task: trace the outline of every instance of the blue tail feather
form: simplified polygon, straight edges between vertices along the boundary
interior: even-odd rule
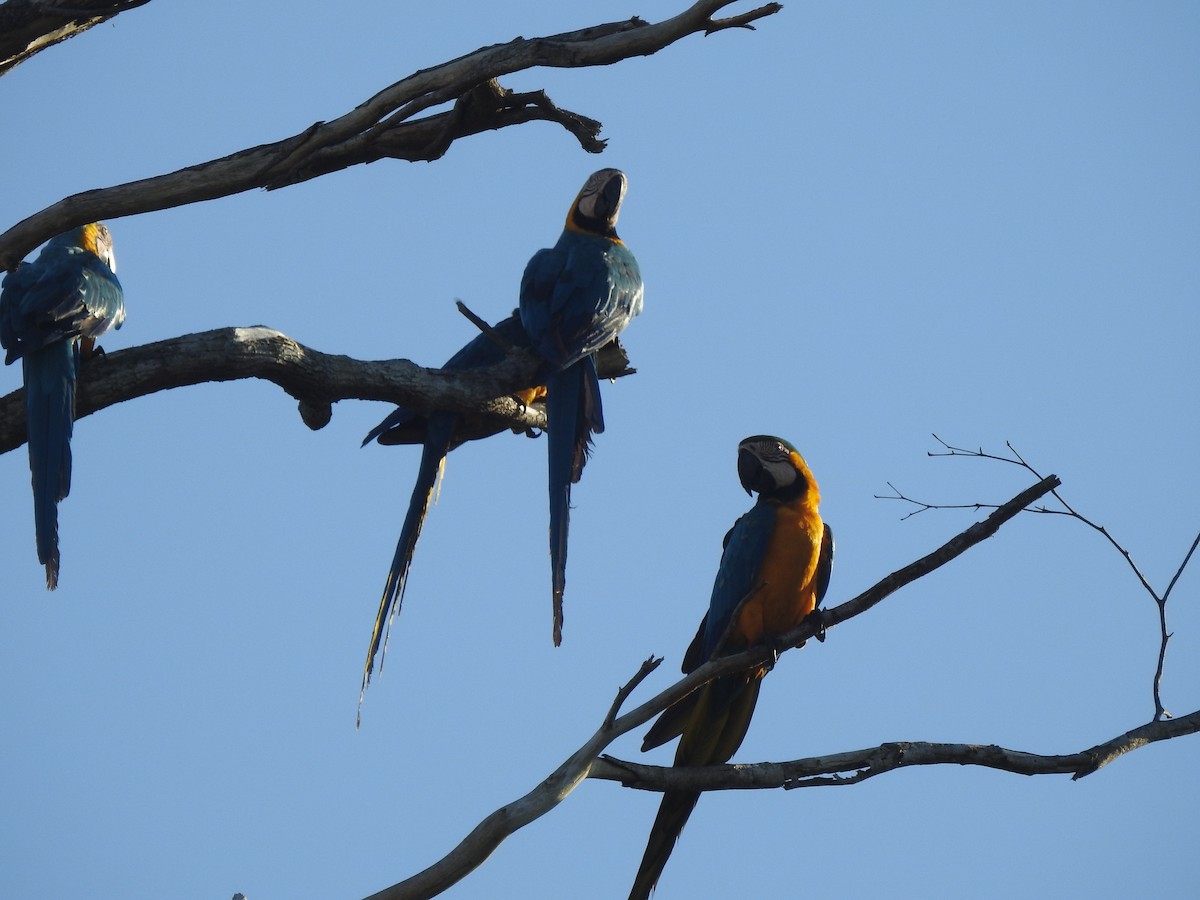
[[[458,418],[453,412],[439,411],[430,417],[418,473],[381,600],[366,662],[362,687],[364,692],[374,670],[375,658],[385,649],[391,621],[399,613],[403,598],[407,577],[421,529],[434,493],[440,468],[449,448]]]
[[[589,356],[547,379],[547,400],[550,520],[550,549],[552,572],[553,635],[555,646],[560,645],[563,620],[562,605],[565,583],[571,485],[579,481],[591,447],[591,434],[604,431],[603,413],[598,380],[593,359]]]
[[[62,340],[25,354],[23,360],[29,455],[34,498],[35,533],[39,561],[45,565],[47,587],[52,590],[58,585],[59,561],[57,504],[69,494],[72,463],[70,443],[74,420],[77,356],[76,341]]]

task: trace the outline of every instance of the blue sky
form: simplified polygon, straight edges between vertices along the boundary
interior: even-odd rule
[[[389,406],[342,402],[324,431],[309,432],[286,394],[263,382],[204,385],[124,403],[78,423],[72,496],[61,505],[62,579],[49,596],[35,555],[25,451],[1,456],[0,596],[0,895],[285,899],[366,896],[437,860],[487,813],[531,789],[596,730],[616,690],[650,653],[667,656],[638,699],[669,684],[706,605],[725,530],[749,505],[733,469],[739,439],[774,432],[799,446],[818,479],[839,550],[828,602],[841,602],[968,526],[975,512],[928,512],[904,521],[886,482],[930,503],[1003,502],[1033,480],[1013,466],[928,456],[933,438],[1000,451],[1008,440],[1036,467],[1064,478],[1063,496],[1119,539],[1161,590],[1195,536],[1200,246],[1200,13],[1192,3],[790,4],[755,31],[689,38],[653,56],[595,70],[524,72],[503,81],[604,121],[607,152],[591,157],[555,126],[536,124],[463,140],[432,165],[383,161],[286,189],[111,221],[129,316],[112,349],[222,326],[266,324],[323,351],[439,364],[474,334],[453,299],[494,320],[511,310],[528,256],[555,241],[570,200],[591,170],[615,165],[631,178],[620,232],[642,263],[647,306],[624,340],[639,374],[604,387],[608,427],[574,496],[563,647],[551,647],[544,442],[504,436],[456,450],[419,546],[385,668],[354,727],[361,663],[419,456],[413,448],[357,447]],[[1023,515],[988,542],[775,667],[737,762],[790,759],[912,739],[991,743],[1041,753],[1072,753],[1147,721],[1157,644],[1157,612],[1120,557],[1093,532],[1062,517]],[[342,113],[404,75],[491,43],[638,15],[660,21],[685,5],[656,0],[638,5],[507,3],[284,5],[151,3],[33,59],[0,80],[5,113],[0,228],[78,191],[151,176],[286,136]],[[1143,748],[1081,782],[962,768],[907,770],[847,788],[704,796],[666,869],[656,897],[810,896],[1191,896],[1198,881],[1194,737]],[[446,895],[455,898],[624,897],[639,860],[659,796],[589,781]],[[1164,704],[1178,714],[1200,707],[1200,618],[1194,569],[1173,594]],[[612,745],[613,755],[639,759],[640,732]],[[0,392],[18,387],[19,366],[0,371]]]

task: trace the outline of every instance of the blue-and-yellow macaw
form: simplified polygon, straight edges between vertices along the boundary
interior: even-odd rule
[[[591,446],[591,434],[604,431],[602,406],[593,353],[620,333],[643,308],[643,283],[636,259],[614,230],[628,183],[625,175],[617,169],[602,169],[589,177],[569,210],[563,232],[554,247],[538,251],[528,263],[520,286],[520,318],[536,351],[546,360],[550,517],[550,549],[552,573],[553,637],[556,646],[561,642],[562,613],[571,485],[579,480]]]
[[[381,600],[364,669],[363,686],[364,692],[373,670],[376,657],[385,645],[391,621],[399,611],[414,550],[448,452],[464,442],[493,435],[509,427],[489,417],[466,416],[452,411],[440,410],[426,415],[401,405],[363,439],[363,445],[375,439],[382,444],[412,443],[414,433],[421,433],[423,450],[416,481]],[[512,315],[494,326],[495,335],[481,333],[452,356],[442,368],[463,370],[491,366],[502,362],[509,346],[529,348],[529,340],[515,310]],[[516,395],[523,403],[531,404],[545,396],[545,387],[540,386],[519,391]]]
[[[24,263],[5,276],[0,291],[0,344],[7,350],[6,365],[21,357],[23,368],[29,454],[33,488],[36,542],[39,561],[45,565],[47,589],[57,587],[59,564],[57,503],[69,494],[72,462],[70,443],[74,421],[76,380],[82,351],[91,354],[96,338],[111,328],[120,328],[125,318],[123,291],[116,276],[112,239],[106,225],[92,222],[51,239],[33,263]]]
[[[745,491],[759,494],[754,507],[738,519],[727,536],[708,611],[684,657],[682,670],[688,674],[715,656],[734,654],[790,631],[820,604],[829,583],[834,551],[833,534],[818,512],[819,488],[804,460],[794,446],[776,437],[761,435],[747,438],[739,444],[737,469]],[[726,763],[745,738],[766,668],[717,678],[668,708],[648,731],[641,750],[652,749],[680,735],[674,766],[705,766]],[[648,899],[685,824],[701,795],[697,792],[667,791],[664,795],[629,900]]]

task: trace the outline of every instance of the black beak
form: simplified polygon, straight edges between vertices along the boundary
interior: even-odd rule
[[[759,486],[763,473],[762,462],[749,449],[739,447],[737,466],[739,481],[749,496],[755,489],[760,490]]]
[[[601,204],[600,208],[604,211],[606,218],[611,218],[617,212],[622,199],[623,178],[618,175],[608,179],[601,192]]]

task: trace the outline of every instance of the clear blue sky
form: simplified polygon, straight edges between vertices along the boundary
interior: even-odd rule
[[[493,320],[511,310],[528,256],[555,240],[574,192],[593,169],[616,165],[631,178],[620,232],[642,262],[647,307],[625,338],[639,375],[604,387],[608,427],[574,496],[564,646],[551,647],[544,442],[504,436],[456,451],[421,541],[385,670],[354,729],[360,669],[419,454],[412,448],[357,447],[388,406],[342,402],[324,431],[308,432],[287,395],[264,382],[205,385],[124,403],[77,425],[74,490],[62,507],[62,584],[48,596],[34,552],[26,451],[0,456],[5,512],[0,521],[0,895],[16,898],[357,898],[382,888],[440,858],[485,814],[528,791],[596,730],[615,691],[650,653],[668,657],[638,697],[667,686],[706,606],[725,530],[749,505],[733,471],[738,439],[767,431],[793,440],[816,473],[840,549],[828,602],[841,602],[968,526],[975,512],[930,512],[902,522],[902,505],[873,499],[888,483],[935,503],[1002,502],[1032,481],[1013,466],[927,456],[931,436],[999,451],[1008,439],[1085,514],[1108,527],[1161,589],[1200,526],[1196,470],[1200,252],[1200,9],[1191,3],[792,3],[757,29],[690,38],[654,56],[596,70],[525,72],[503,81],[604,121],[609,150],[591,157],[555,126],[537,124],[466,139],[433,165],[383,161],[299,186],[110,222],[130,314],[112,349],[222,326],[266,324],[324,351],[439,364],[475,332],[452,308],[456,297]],[[782,760],[911,739],[993,743],[1037,753],[1073,753],[1148,720],[1157,641],[1156,611],[1116,552],[1077,522],[1026,515],[953,564],[782,662],[770,676],[739,761]],[[638,15],[659,21],[686,3],[310,4],[151,3],[33,59],[2,79],[0,228],[75,192],[154,175],[280,138],[342,113],[406,74],[491,43]],[[953,767],[904,771],[848,788],[704,796],[668,866],[656,897],[1192,897],[1199,879],[1195,737],[1141,749],[1082,782]],[[447,897],[622,898],[637,866],[659,796],[589,781],[549,816],[520,832]],[[1200,707],[1200,580],[1194,566],[1175,589],[1164,703],[1178,714]],[[0,370],[0,392],[18,387],[19,366]],[[640,732],[609,749],[637,759]]]

